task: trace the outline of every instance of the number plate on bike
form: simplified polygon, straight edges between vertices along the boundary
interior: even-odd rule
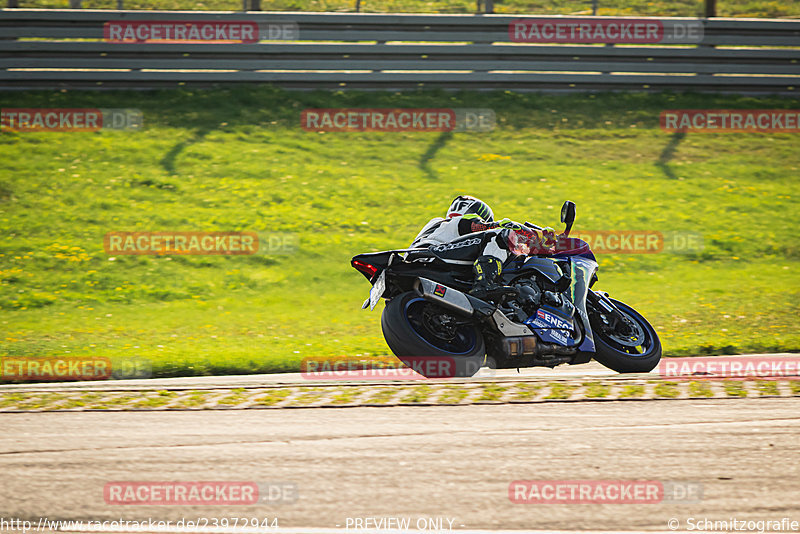
[[[375,306],[382,296],[385,290],[385,284],[386,272],[384,269],[378,277],[370,291],[369,303],[370,305],[370,310],[373,310]]]

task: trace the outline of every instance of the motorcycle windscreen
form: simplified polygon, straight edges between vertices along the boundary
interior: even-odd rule
[[[598,266],[597,262],[592,259],[580,256],[573,256],[571,259],[571,285],[570,289],[571,295],[571,299],[583,324],[586,335],[578,350],[584,352],[595,352],[595,346],[586,308],[586,297],[589,290],[589,283]]]

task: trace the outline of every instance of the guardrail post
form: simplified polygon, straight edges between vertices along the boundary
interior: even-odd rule
[[[261,5],[260,0],[251,0],[250,10],[253,11],[261,11]]]
[[[18,0],[8,0],[7,4],[7,8],[18,8],[19,6]]]
[[[708,18],[712,17],[716,17],[716,0],[705,0],[705,17]]]
[[[70,8],[73,9],[81,9],[81,0],[69,0]]]

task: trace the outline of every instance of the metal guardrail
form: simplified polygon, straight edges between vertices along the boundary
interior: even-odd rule
[[[266,83],[293,88],[326,88],[395,89],[429,87],[456,89],[678,90],[793,93],[800,89],[800,21],[751,19],[634,19],[702,25],[702,40],[695,44],[671,45],[647,44],[606,45],[565,43],[551,44],[511,43],[508,26],[520,17],[496,15],[448,15],[297,13],[279,12],[190,12],[37,10],[0,10],[0,88],[40,87],[147,87],[249,83]],[[231,22],[244,21],[266,27],[295,27],[290,41],[264,41],[249,43],[145,42],[109,42],[104,39],[104,24],[113,21]],[[569,17],[570,21],[598,23],[604,17]],[[564,17],[535,17],[542,21],[564,22]]]

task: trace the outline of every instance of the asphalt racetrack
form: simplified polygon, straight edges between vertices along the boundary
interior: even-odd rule
[[[436,406],[412,406],[254,410],[1,412],[0,463],[2,475],[0,516],[32,521],[73,520],[173,521],[238,517],[268,519],[276,532],[368,532],[404,524],[424,532],[525,530],[530,531],[698,531],[699,521],[753,521],[783,521],[787,527],[763,530],[792,532],[791,520],[800,521],[800,415],[800,397],[699,399]],[[103,493],[108,483],[133,481],[253,481],[261,487],[291,487],[291,495],[255,505],[109,505]],[[692,492],[645,504],[512,502],[508,489],[519,480],[556,481],[655,481],[671,488],[690,488]],[[605,371],[591,365],[556,370],[586,378]],[[198,379],[161,379],[236,384],[249,377],[213,377]],[[93,529],[75,527],[67,530],[81,533]],[[135,530],[109,527],[101,532]],[[293,377],[274,375],[274,380],[286,381]],[[232,528],[216,528],[215,532],[235,532]],[[173,527],[148,532],[177,530]]]

